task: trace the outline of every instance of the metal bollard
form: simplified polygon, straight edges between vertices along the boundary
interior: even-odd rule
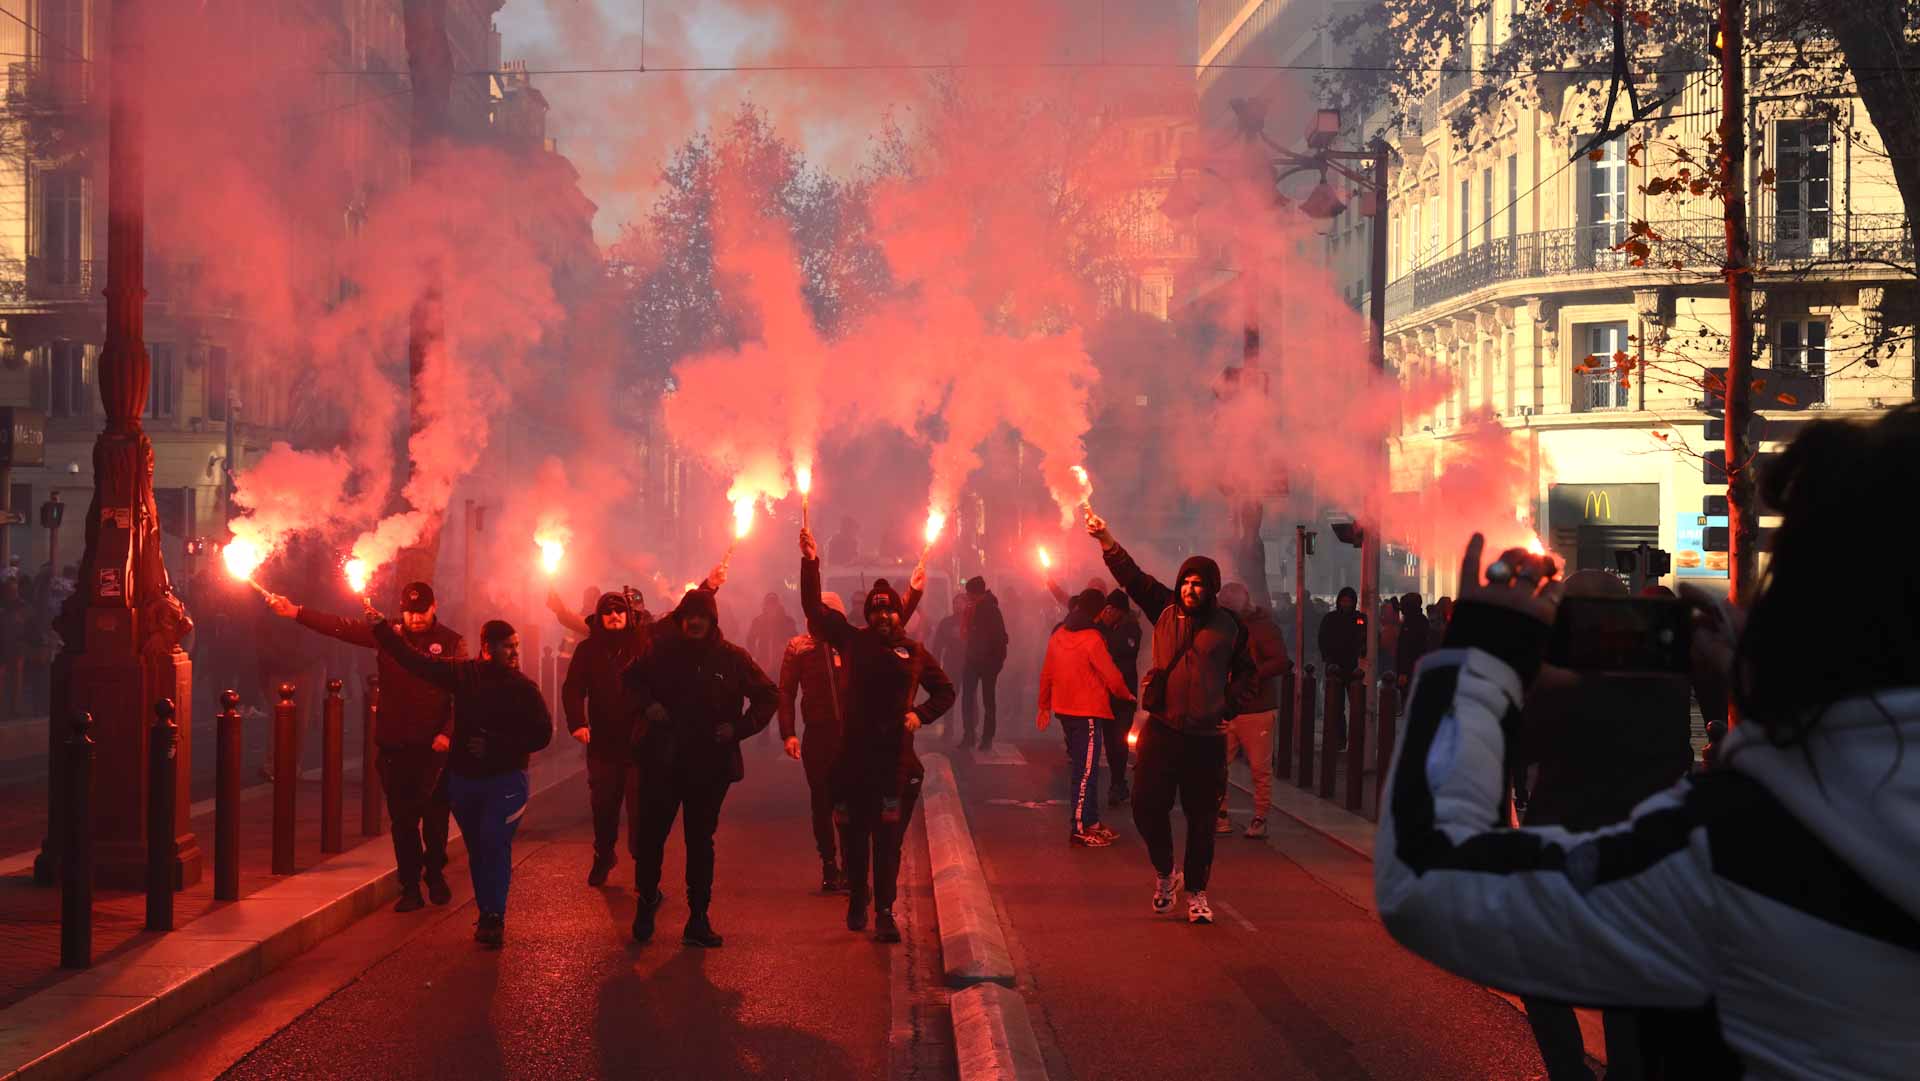
[[[1348,687],[1348,745],[1346,759],[1346,781],[1345,804],[1346,809],[1357,814],[1363,810],[1363,792],[1367,722],[1366,710],[1367,690],[1367,676],[1363,676]]]
[[[146,905],[146,929],[150,931],[172,931],[174,923],[174,877],[175,839],[173,814],[177,788],[175,771],[179,732],[174,720],[175,706],[171,699],[162,699],[154,706],[155,720],[149,731],[148,762]]]
[[[1384,797],[1384,783],[1390,768],[1395,743],[1397,718],[1399,714],[1399,698],[1397,681],[1388,680],[1380,688],[1375,755],[1376,768],[1375,787],[1375,821],[1379,818],[1380,802]]]
[[[1293,765],[1293,731],[1295,707],[1294,696],[1296,688],[1296,675],[1290,669],[1278,678],[1278,708],[1274,738],[1274,749],[1273,776],[1284,779],[1291,777]]]
[[[61,894],[61,965],[65,968],[90,968],[92,957],[92,885],[93,881],[92,810],[91,797],[95,744],[90,734],[94,719],[84,711],[75,717],[65,743],[63,761],[68,773],[62,790],[69,802],[62,817],[65,834],[60,868]]]
[[[321,848],[324,854],[344,852],[343,835],[343,714],[344,710],[343,681],[329,678],[323,709],[322,819],[321,828]]]
[[[236,691],[228,689],[220,695],[223,710],[217,718],[214,879],[215,900],[232,901],[239,898],[239,840],[241,779],[243,755],[243,720],[238,708],[240,697]]]
[[[1310,788],[1313,782],[1314,764],[1314,738],[1317,686],[1314,665],[1306,665],[1300,684],[1299,698],[1300,710],[1297,733],[1297,754],[1299,770],[1296,780],[1297,786],[1303,789]]]
[[[273,792],[274,805],[273,816],[272,873],[279,876],[294,873],[296,795],[299,769],[295,743],[295,686],[290,683],[283,683],[278,687],[279,703],[275,706],[273,744],[274,765]]]
[[[378,775],[377,725],[379,709],[379,680],[377,675],[367,675],[363,706],[363,754],[361,820],[361,834],[366,837],[377,836],[382,832],[381,809],[382,791]]]
[[[1332,800],[1335,794],[1336,767],[1339,755],[1339,747],[1335,737],[1333,721],[1337,710],[1342,709],[1344,688],[1329,669],[1328,676],[1322,687],[1324,703],[1323,710],[1322,743],[1319,749],[1319,763],[1317,794],[1321,799]]]

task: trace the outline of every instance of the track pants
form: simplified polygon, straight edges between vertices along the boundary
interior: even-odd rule
[[[1208,733],[1190,734],[1175,731],[1152,720],[1143,729],[1137,749],[1133,803],[1134,822],[1147,846],[1155,871],[1163,877],[1173,874],[1174,850],[1171,817],[1176,798],[1186,818],[1185,879],[1188,890],[1206,890],[1214,854],[1214,820],[1226,787],[1226,736]]]
[[[1068,764],[1067,780],[1070,834],[1078,834],[1099,823],[1098,778],[1104,720],[1056,713],[1065,739]]]
[[[528,772],[519,770],[489,776],[471,777],[452,774],[447,781],[452,813],[460,826],[466,848],[477,909],[482,913],[505,916],[512,868],[511,845],[530,799]]]

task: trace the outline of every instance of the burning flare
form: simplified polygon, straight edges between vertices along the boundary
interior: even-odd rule
[[[222,559],[229,573],[239,579],[251,581],[251,577],[266,558],[266,552],[260,545],[251,540],[235,536],[227,543],[222,553]]]
[[[350,588],[357,595],[364,595],[371,577],[372,569],[365,559],[355,557],[348,559],[345,563],[343,569]]]
[[[750,496],[741,496],[733,500],[734,535],[735,542],[745,538],[750,531],[754,518],[754,499]]]
[[[540,561],[543,572],[550,576],[556,573],[564,555],[565,545],[559,540],[548,538],[536,538],[535,542],[540,551]]]
[[[936,509],[929,512],[924,533],[925,544],[929,549],[939,538],[947,521],[947,514]]]
[[[796,486],[803,497],[809,496],[812,483],[812,470],[810,466],[804,465],[796,465],[795,471]]]
[[[1044,546],[1040,546],[1037,550],[1040,564],[1044,570],[1051,570],[1052,564],[1051,557],[1048,551]]]
[[[1547,549],[1540,538],[1537,533],[1530,533],[1526,547],[1528,552],[1533,555],[1538,556],[1547,554]]]

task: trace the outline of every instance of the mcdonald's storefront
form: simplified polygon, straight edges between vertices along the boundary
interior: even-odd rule
[[[1660,483],[1621,483],[1617,484],[1553,484],[1548,487],[1547,525],[1543,539],[1569,570],[1615,570],[1615,550],[1633,548],[1642,543],[1659,546],[1661,542]]]

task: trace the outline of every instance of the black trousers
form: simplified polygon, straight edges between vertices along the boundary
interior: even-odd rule
[[[658,890],[666,842],[678,815],[682,820],[689,910],[697,914],[706,912],[712,896],[715,862],[714,838],[723,802],[731,782],[723,779],[664,776],[642,778],[638,838],[634,849],[636,889],[642,897],[652,897]]]
[[[817,851],[823,863],[837,863],[837,840],[830,774],[837,748],[835,741],[804,737],[802,745],[802,761],[809,789],[812,831]]]
[[[844,799],[836,799],[835,816],[840,825],[841,846],[854,906],[864,906],[870,897],[874,910],[890,910],[895,904],[903,843],[920,793],[921,778],[910,778],[896,796],[879,790],[858,790]]]
[[[962,668],[961,699],[964,730],[962,740],[972,737],[976,730],[976,720],[980,705],[984,704],[984,727],[979,731],[982,744],[990,744],[994,738],[997,726],[997,681],[1001,671],[999,667],[990,668],[968,665]]]
[[[445,765],[446,755],[425,747],[379,749],[377,766],[389,813],[390,827],[399,880],[404,891],[417,890],[423,870],[428,878],[439,878],[446,864],[450,814]]]
[[[1214,852],[1215,814],[1225,793],[1227,770],[1225,734],[1183,734],[1151,721],[1143,729],[1137,749],[1132,815],[1157,873],[1163,877],[1173,874],[1174,850],[1171,817],[1176,798],[1187,821],[1184,869],[1186,888],[1197,891],[1207,889]]]
[[[1102,722],[1106,756],[1109,769],[1110,791],[1127,792],[1129,748],[1126,738],[1132,727],[1135,711],[1135,703],[1115,700],[1112,704],[1115,717],[1111,720]]]
[[[607,759],[588,754],[587,774],[594,833],[594,847],[597,860],[612,860],[617,844],[623,799],[627,809],[628,825],[628,850],[636,859],[640,833],[641,804],[637,768],[629,758]]]

